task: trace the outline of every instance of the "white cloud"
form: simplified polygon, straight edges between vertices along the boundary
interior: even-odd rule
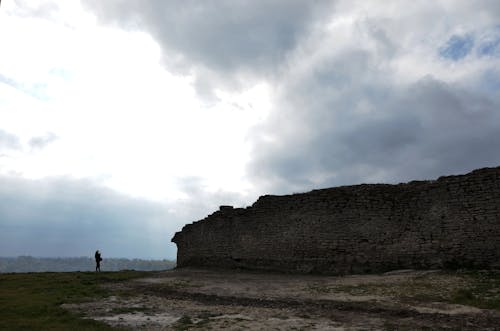
[[[208,190],[239,190],[248,185],[242,181],[246,157],[245,137],[251,126],[263,116],[262,104],[266,102],[266,83],[232,94],[220,91],[216,105],[208,105],[198,100],[194,90],[192,77],[172,75],[163,68],[160,48],[148,34],[97,25],[92,15],[82,12],[78,19],[69,23],[63,19],[65,13],[75,15],[77,3],[73,2],[71,6],[57,6],[58,15],[53,14],[48,18],[36,18],[16,15],[18,8],[7,9],[3,32],[15,26],[20,32],[13,37],[6,33],[5,56],[0,72],[14,82],[1,88],[14,90],[15,97],[6,94],[2,99],[5,106],[1,111],[6,120],[2,125],[18,135],[26,142],[49,131],[60,137],[49,150],[38,153],[21,155],[11,162],[11,168],[29,178],[40,178],[46,176],[68,175],[80,178],[88,177],[105,178],[105,183],[116,189],[135,195],[158,199],[174,199],[183,193],[175,188],[175,178],[201,175],[207,178]]]

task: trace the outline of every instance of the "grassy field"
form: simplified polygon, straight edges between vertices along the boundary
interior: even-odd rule
[[[100,322],[84,319],[65,310],[59,306],[63,303],[75,303],[111,295],[111,293],[103,289],[100,284],[112,282],[120,282],[135,278],[151,275],[151,272],[122,271],[124,272],[103,272],[98,274],[91,272],[47,273],[0,274],[0,330],[14,331],[19,330],[70,330],[74,331],[85,330],[117,330]]]

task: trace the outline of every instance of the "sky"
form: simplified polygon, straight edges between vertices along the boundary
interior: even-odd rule
[[[169,241],[175,232],[217,210],[219,205],[249,206],[262,194],[290,194],[320,188],[367,183],[396,183],[468,172],[476,168],[500,166],[500,2],[496,0],[375,1],[237,0],[204,1],[136,0],[67,0],[53,1],[3,0],[0,7],[0,256],[90,256],[99,248],[104,257],[175,259],[177,247]]]

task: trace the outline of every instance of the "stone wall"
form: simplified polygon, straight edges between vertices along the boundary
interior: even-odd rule
[[[434,181],[415,181],[399,185],[378,184],[347,186],[317,190],[306,193],[281,196],[262,196],[252,206],[245,208],[224,207],[200,221],[185,226],[172,240],[178,247],[177,266],[206,266],[279,270],[293,272],[313,272],[334,274],[380,272],[397,269],[418,268],[500,268],[500,167],[476,170],[466,175],[442,177]]]

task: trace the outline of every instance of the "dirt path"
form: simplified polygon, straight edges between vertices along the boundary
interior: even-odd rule
[[[82,313],[87,317],[104,321],[110,324],[140,330],[203,330],[207,329],[246,330],[438,330],[500,330],[500,311],[488,310],[465,305],[452,304],[447,296],[468,287],[473,279],[467,276],[431,271],[402,271],[381,275],[359,275],[338,277],[273,274],[268,273],[183,269],[155,274],[155,277],[145,278],[123,283],[105,284],[108,288],[118,294],[101,301],[63,306],[68,309]]]

